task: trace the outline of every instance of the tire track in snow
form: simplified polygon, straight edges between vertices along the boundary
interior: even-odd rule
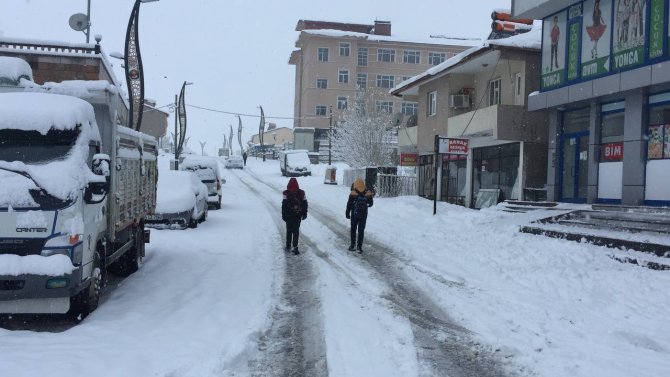
[[[305,255],[297,256],[286,254],[285,280],[282,289],[281,303],[272,312],[272,325],[258,337],[258,347],[259,355],[248,362],[251,376],[267,376],[324,377],[328,375],[323,318],[320,301],[316,293],[316,274],[311,260]],[[268,209],[280,235],[285,232],[284,224],[277,210],[277,203],[273,203],[242,177],[242,172],[234,174],[249,191],[263,201]],[[276,252],[284,252],[279,244]]]
[[[367,236],[365,244],[371,246],[358,258],[375,272],[375,276],[389,286],[389,292],[383,297],[396,312],[410,321],[420,367],[419,376],[485,377],[514,376],[514,366],[504,360],[503,355],[474,340],[472,332],[457,323],[412,281],[403,270],[408,265],[426,276],[443,284],[450,288],[460,288],[463,284],[449,281],[405,262],[386,246]],[[343,249],[349,242],[349,228],[318,205],[310,203],[310,213],[312,218],[325,225],[342,241]],[[266,182],[252,172],[247,172],[249,176],[275,191],[281,189]],[[321,254],[314,254],[324,259],[332,266],[337,266]],[[344,271],[337,265],[338,270]]]

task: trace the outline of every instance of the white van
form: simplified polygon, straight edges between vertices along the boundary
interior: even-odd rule
[[[283,176],[311,176],[311,162],[309,158],[307,150],[285,150],[278,153],[280,164],[280,168]]]

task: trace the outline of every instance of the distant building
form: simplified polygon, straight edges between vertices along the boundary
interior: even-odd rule
[[[375,21],[373,25],[305,20],[299,20],[295,30],[300,32],[296,45],[297,49],[291,53],[289,64],[296,66],[294,112],[294,127],[314,127],[316,139],[324,139],[330,124],[330,108],[333,113],[333,122],[337,121],[342,111],[353,104],[357,90],[376,90],[380,96],[376,98],[376,108],[393,113],[403,113],[403,121],[417,113],[417,102],[401,100],[388,94],[388,90],[403,81],[441,63],[471,46],[482,43],[478,40],[438,37],[418,40],[391,35],[391,22]]]
[[[0,56],[18,57],[26,61],[32,68],[34,82],[41,85],[47,82],[61,82],[67,80],[104,80],[114,84],[121,85],[112,70],[110,65],[98,44],[56,42],[24,39],[13,39],[0,37]],[[155,109],[155,103],[149,100],[145,104],[141,131],[160,139],[166,135],[168,113],[161,110]],[[120,107],[117,111],[118,123],[125,125],[128,111],[127,98],[120,102]]]

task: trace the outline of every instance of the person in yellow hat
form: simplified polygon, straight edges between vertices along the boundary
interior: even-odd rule
[[[358,179],[353,183],[351,192],[348,198],[346,209],[346,218],[351,220],[350,236],[351,240],[348,250],[353,251],[355,246],[359,253],[363,253],[362,244],[363,246],[364,233],[368,212],[368,208],[373,206],[373,192],[366,188],[365,183],[362,179]]]

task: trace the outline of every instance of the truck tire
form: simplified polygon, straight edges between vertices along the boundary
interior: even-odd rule
[[[70,308],[67,314],[69,317],[77,321],[81,321],[85,318],[98,307],[100,296],[105,283],[106,276],[100,253],[105,252],[99,247],[95,255],[89,285],[84,289],[70,298]]]

